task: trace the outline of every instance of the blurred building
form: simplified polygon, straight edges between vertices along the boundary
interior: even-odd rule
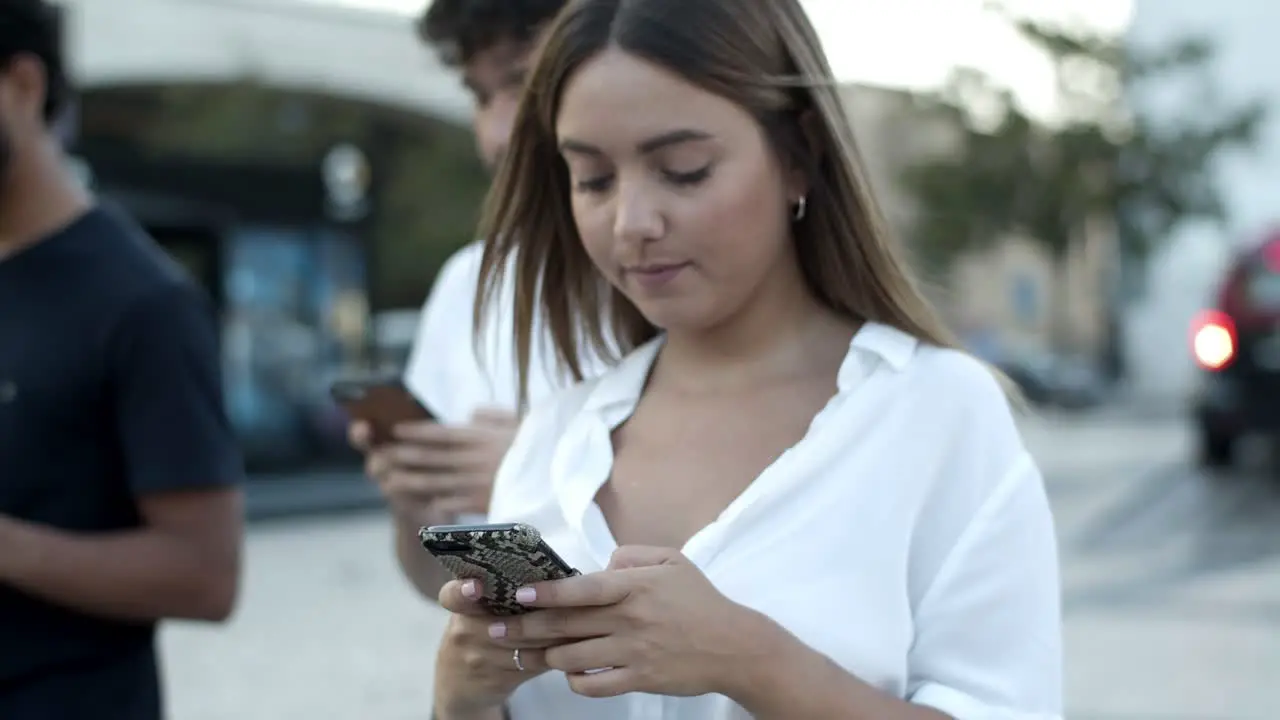
[[[1077,354],[1097,358],[1107,342],[1107,320],[1115,252],[1111,228],[1099,221],[1069,259],[1063,275],[1057,278],[1052,260],[1041,244],[1015,234],[1000,239],[985,251],[969,253],[959,259],[936,299],[952,325],[965,336],[1008,352],[1043,351],[1051,347],[1055,338]],[[846,102],[869,174],[888,220],[900,234],[907,234],[916,212],[914,200],[896,179],[907,165],[950,151],[958,141],[955,128],[914,108],[911,93],[865,85],[849,85],[844,88]],[[1055,321],[1052,306],[1057,305],[1061,314]]]
[[[416,40],[408,18],[291,0],[64,0],[68,45],[81,97],[70,135],[78,164],[99,195],[130,210],[208,289],[222,309],[228,408],[255,469],[289,470],[351,460],[345,441],[345,422],[327,395],[328,384],[336,374],[378,365],[372,309],[380,305],[418,305],[429,282],[431,261],[471,238],[474,209],[486,181],[465,128],[470,104],[454,74],[445,72]]]

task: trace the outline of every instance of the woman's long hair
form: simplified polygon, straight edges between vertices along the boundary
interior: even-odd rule
[[[611,46],[661,67],[748,110],[763,127],[774,150],[808,174],[807,215],[793,229],[796,252],[808,288],[820,302],[846,319],[885,323],[932,345],[954,347],[955,343],[914,280],[869,188],[848,115],[815,31],[798,0],[571,0],[549,29],[517,115],[508,154],[486,201],[481,225],[485,244],[476,301],[477,334],[508,272],[514,272],[515,346],[522,406],[527,395],[534,322],[540,315],[551,338],[559,365],[581,381],[583,342],[606,359],[624,353],[654,337],[657,331],[630,302],[601,278],[582,246],[571,210],[571,186],[566,165],[559,154],[555,128],[562,92],[577,69]]]

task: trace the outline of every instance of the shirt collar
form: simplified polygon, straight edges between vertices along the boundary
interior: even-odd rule
[[[601,376],[595,387],[587,398],[583,408],[584,414],[590,414],[605,418],[607,426],[615,427],[627,418],[638,403],[659,350],[665,340],[665,336],[659,335],[630,352],[621,362]]]
[[[588,397],[583,408],[584,412],[603,418],[610,427],[615,427],[627,418],[638,403],[651,369],[666,337],[659,335],[631,352],[616,366],[602,376]],[[853,389],[879,365],[885,365],[895,371],[901,371],[908,364],[920,343],[914,336],[885,324],[867,322],[855,334],[837,376],[837,392],[845,392]]]
[[[660,335],[632,351],[618,364],[597,378],[582,407],[557,445],[552,461],[553,488],[566,520],[591,548],[592,555],[603,568],[614,548],[602,515],[591,510],[596,494],[609,477],[613,460],[610,433],[629,418],[638,404],[651,369],[666,337]],[[851,391],[883,365],[897,372],[907,365],[918,343],[912,336],[884,325],[867,323],[855,335],[838,373],[837,395]]]
[[[850,342],[850,349],[840,367],[837,377],[837,392],[848,392],[855,388],[879,366],[885,366],[896,372],[903,370],[914,355],[920,342],[913,336],[883,323],[865,322]]]

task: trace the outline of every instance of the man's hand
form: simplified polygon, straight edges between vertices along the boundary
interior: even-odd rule
[[[487,511],[494,475],[514,436],[517,424],[516,418],[507,412],[480,411],[467,426],[453,427],[427,422],[396,427],[394,443],[372,447],[372,430],[366,423],[354,422],[350,431],[352,444],[365,453],[367,474],[382,490],[396,521],[395,544],[397,557],[405,574],[423,597],[434,602],[444,584],[452,578],[451,574],[420,546],[417,531],[423,525],[453,524],[460,513],[483,513]]]
[[[467,426],[449,426],[431,422],[409,423],[396,426],[392,443],[370,448],[370,429],[366,424],[357,422],[351,428],[352,443],[367,452],[366,471],[382,491],[397,518],[411,525],[446,524],[462,513],[482,514],[487,511],[494,475],[513,438],[517,425],[516,418],[508,413],[484,410],[477,413]]]

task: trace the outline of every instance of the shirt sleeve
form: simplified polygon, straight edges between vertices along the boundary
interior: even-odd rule
[[[916,638],[909,657],[910,679],[907,697],[916,704],[932,707],[958,720],[1059,720],[1063,715],[1060,587],[1057,549],[1052,519],[1040,474],[1030,456],[1024,452],[1013,468],[995,488],[955,544],[916,610]]]
[[[175,491],[233,486],[243,482],[244,472],[239,445],[225,412],[216,313],[209,299],[191,284],[173,283],[134,303],[112,332],[109,342],[109,365],[116,424],[126,472],[132,491],[138,496]]]
[[[406,386],[443,422],[451,424],[463,423],[469,420],[472,409],[461,407],[464,403],[458,398],[459,384],[475,383],[473,379],[459,377],[455,365],[449,360],[461,351],[465,355],[473,346],[474,297],[479,269],[479,244],[464,247],[450,258],[441,269],[421,312],[419,323],[404,374]]]

